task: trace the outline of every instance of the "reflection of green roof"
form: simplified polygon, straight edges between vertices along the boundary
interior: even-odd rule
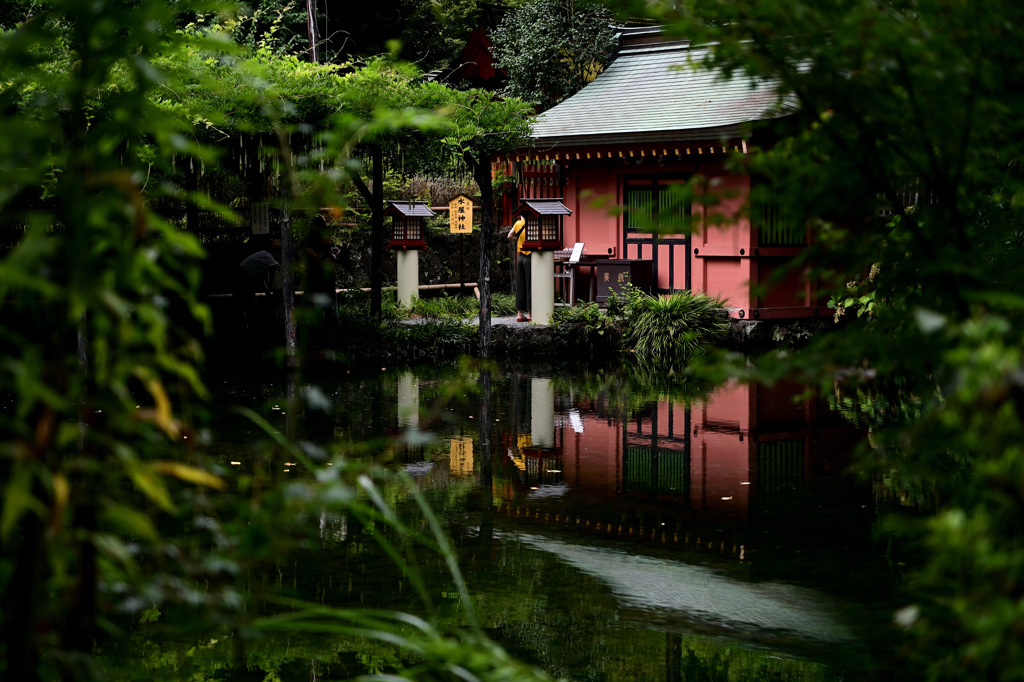
[[[737,73],[728,80],[718,71],[701,67],[700,63],[708,54],[709,47],[692,47],[685,41],[640,43],[636,36],[624,35],[624,48],[602,74],[572,97],[540,115],[533,128],[534,148],[594,144],[712,140],[744,136],[749,133],[750,123],[782,115],[776,90]],[[647,29],[644,38],[658,35],[656,30]]]

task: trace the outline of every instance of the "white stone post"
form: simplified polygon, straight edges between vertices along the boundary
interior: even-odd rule
[[[531,319],[534,324],[549,326],[554,309],[554,251],[535,251],[531,253]]]
[[[400,306],[408,308],[412,306],[413,298],[418,295],[419,277],[418,259],[420,254],[416,248],[406,250],[397,250],[397,298]]]

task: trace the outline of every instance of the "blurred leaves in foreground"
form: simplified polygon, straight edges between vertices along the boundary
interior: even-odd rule
[[[1024,393],[1021,389],[1024,331],[1024,281],[1021,272],[1024,129],[1024,60],[1013,29],[1024,21],[1024,6],[1012,3],[966,4],[950,0],[893,3],[870,0],[811,1],[699,0],[687,4],[663,3],[654,11],[674,32],[697,43],[714,43],[707,61],[727,73],[741,72],[777,86],[782,117],[758,129],[752,154],[736,159],[736,168],[762,178],[784,212],[810,228],[815,240],[798,267],[810,267],[832,298],[841,326],[801,351],[760,358],[752,369],[730,359],[732,371],[773,379],[796,372],[831,393],[833,386],[860,387],[889,406],[873,426],[874,457],[889,481],[931,474],[939,491],[933,518],[914,527],[912,546],[926,549],[903,558],[913,567],[910,603],[897,620],[911,634],[903,663],[928,679],[1020,679],[1024,674],[1022,587],[1024,576],[1024,451]]]
[[[218,2],[52,0],[36,6],[30,19],[0,35],[0,203],[6,249],[0,260],[0,479],[4,497],[0,515],[0,591],[3,595],[0,674],[6,681],[103,678],[95,654],[117,642],[134,622],[146,622],[211,638],[231,637],[240,663],[247,643],[262,630],[342,631],[385,644],[393,653],[380,672],[426,679],[545,679],[543,673],[513,662],[479,632],[467,597],[463,633],[440,633],[428,620],[385,612],[334,610],[274,597],[285,588],[253,581],[278,553],[310,540],[298,530],[314,516],[346,514],[367,529],[422,597],[423,611],[430,618],[430,596],[415,568],[417,544],[445,559],[456,591],[466,595],[450,548],[428,508],[421,505],[425,528],[405,527],[381,495],[374,470],[348,468],[312,446],[300,447],[269,427],[273,455],[314,474],[305,482],[264,491],[254,477],[243,501],[226,492],[225,468],[205,461],[201,338],[210,330],[210,314],[197,296],[202,248],[196,234],[178,228],[160,211],[161,199],[197,204],[232,221],[234,214],[187,187],[188,173],[216,161],[217,151],[204,143],[233,131],[273,132],[281,142],[279,164],[291,162],[287,141],[300,118],[323,114],[322,109],[305,110],[273,87],[283,70],[294,75],[293,94],[310,85],[309,70],[296,60],[258,54],[244,66],[221,26],[232,20],[230,5]],[[437,124],[426,112],[384,112],[360,123],[349,116],[336,121],[338,151],[375,128]],[[209,77],[221,67],[226,84]]]

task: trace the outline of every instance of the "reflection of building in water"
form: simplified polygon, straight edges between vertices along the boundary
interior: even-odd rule
[[[344,542],[348,537],[348,527],[347,516],[326,512],[321,512],[319,520],[319,528],[321,541],[326,546],[330,546]]]
[[[714,391],[705,402],[689,404],[664,399],[637,411],[627,423],[614,418],[601,401],[583,402],[568,408],[564,406],[554,415],[553,448],[509,447],[511,458],[522,474],[519,481],[528,487],[565,482],[573,493],[592,498],[628,498],[670,504],[672,509],[711,517],[747,518],[751,512],[777,513],[800,509],[807,480],[845,464],[845,459],[831,454],[848,452],[854,435],[842,419],[825,409],[819,418],[818,400],[804,396],[804,386],[780,384],[770,388],[731,383]],[[531,433],[536,437],[541,431],[535,421],[541,413],[531,404]]]

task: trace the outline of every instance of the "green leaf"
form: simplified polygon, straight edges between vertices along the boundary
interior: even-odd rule
[[[129,478],[142,493],[164,511],[170,512],[175,509],[169,492],[161,476],[147,463],[129,459],[125,464]]]
[[[108,523],[121,529],[130,536],[137,536],[152,541],[156,541],[160,538],[153,521],[141,511],[123,504],[108,501],[104,506],[104,515]]]
[[[47,515],[46,507],[33,493],[33,488],[35,477],[29,467],[23,464],[15,462],[4,490],[3,514],[0,520],[0,538],[7,540],[20,519],[26,514],[31,513],[43,518]]]

